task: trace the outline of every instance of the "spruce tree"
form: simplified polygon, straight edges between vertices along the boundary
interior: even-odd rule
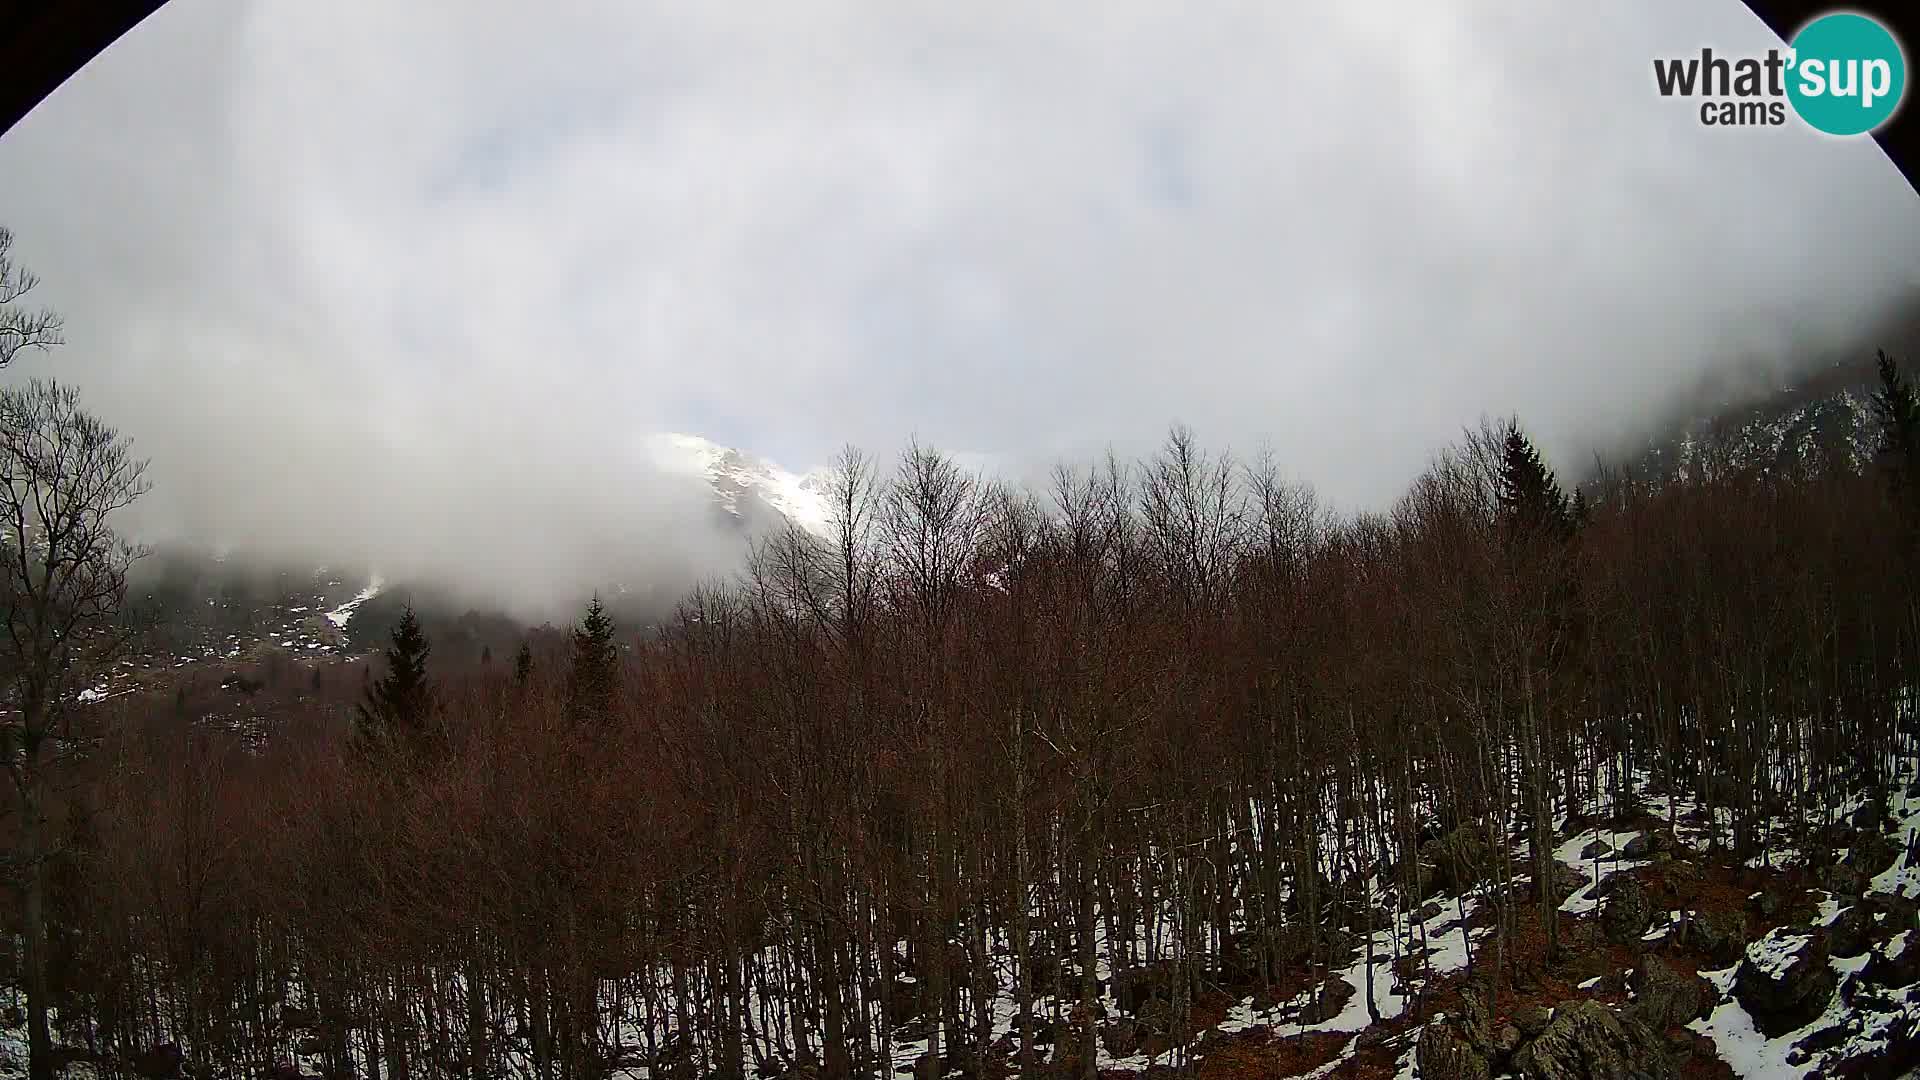
[[[523,639],[515,656],[513,676],[515,683],[524,686],[529,680],[532,674],[533,660],[529,643]]]
[[[1575,512],[1553,474],[1516,421],[1510,421],[1504,443],[1498,493],[1501,517],[1505,525],[1512,598],[1510,640],[1516,728],[1522,754],[1522,800],[1519,817],[1525,824],[1535,881],[1546,881],[1552,864],[1554,801],[1553,793],[1555,701],[1547,691],[1565,660],[1576,583],[1566,554],[1575,529]],[[1549,959],[1556,957],[1560,948],[1554,901],[1549,889],[1536,890]],[[1568,809],[1574,811],[1570,793]]]
[[[1584,490],[1576,487],[1574,493],[1569,512],[1571,527],[1577,531],[1590,523],[1592,510],[1591,505],[1584,494]]]
[[[1510,539],[1522,545],[1569,538],[1573,532],[1574,514],[1553,473],[1516,422],[1509,422],[1505,440],[1498,495],[1501,514],[1510,531]]]
[[[613,642],[614,624],[596,595],[590,603],[585,618],[572,634],[573,652],[568,694],[568,716],[574,723],[603,722],[610,714],[618,678],[618,656]]]
[[[385,652],[388,674],[369,685],[364,703],[359,707],[359,728],[364,741],[376,742],[398,739],[417,746],[425,742],[430,732],[435,703],[434,691],[425,666],[432,647],[421,628],[411,606],[404,609],[401,620],[391,634],[391,645]]]
[[[1915,495],[1915,476],[1920,470],[1920,400],[1895,361],[1882,350],[1876,353],[1881,388],[1872,396],[1872,408],[1879,425],[1878,458],[1897,496],[1910,499]]]

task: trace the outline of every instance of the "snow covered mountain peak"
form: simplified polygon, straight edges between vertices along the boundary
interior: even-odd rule
[[[827,536],[829,517],[825,478],[821,473],[796,474],[772,462],[698,436],[680,433],[663,433],[648,437],[647,449],[655,465],[670,473],[704,478],[727,513],[739,518],[753,517],[751,506],[758,503],[817,536]]]

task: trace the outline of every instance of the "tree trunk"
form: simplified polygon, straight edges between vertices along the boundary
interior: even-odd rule
[[[481,980],[477,941],[473,947],[475,951],[466,964],[465,977],[465,987],[468,1010],[467,1026],[469,1065],[473,1080],[486,1080],[487,1076],[485,1046],[486,1012]]]
[[[1014,995],[1020,1041],[1018,1063],[1021,1076],[1035,1076],[1032,999],[1033,995],[1032,974],[1030,969],[1029,906],[1030,857],[1024,813],[1027,798],[1023,713],[1016,709],[1012,727],[1010,749],[1013,768],[1013,797],[1010,813],[1014,835],[1014,866],[1012,930],[1016,967]]]
[[[1095,840],[1090,813],[1087,828],[1083,831],[1080,844],[1078,904],[1081,1027],[1080,1036],[1082,1050],[1081,1073],[1084,1080],[1097,1080],[1097,1020],[1098,992],[1096,972],[1096,929],[1094,885]]]
[[[45,919],[45,857],[44,832],[37,765],[38,739],[28,741],[27,760],[22,769],[21,855],[26,871],[22,916],[25,939],[25,975],[29,1036],[29,1068],[31,1080],[54,1080],[53,1050],[48,1019],[49,1004],[46,971],[47,933]],[[27,731],[41,730],[30,721]]]

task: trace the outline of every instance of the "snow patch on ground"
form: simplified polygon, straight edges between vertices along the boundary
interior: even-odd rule
[[[1632,869],[1647,865],[1652,861],[1648,858],[1629,858],[1620,853],[1626,844],[1641,834],[1639,829],[1617,830],[1606,827],[1594,827],[1577,832],[1555,849],[1553,856],[1556,860],[1574,869],[1590,879],[1587,884],[1566,898],[1559,907],[1562,912],[1571,915],[1589,915],[1600,907],[1601,901],[1594,893],[1604,879],[1613,872]],[[1604,842],[1613,853],[1590,859],[1581,858],[1581,852],[1596,841]]]
[[[1804,1027],[1770,1039],[1759,1031],[1745,1008],[1730,994],[1738,969],[1738,965],[1717,971],[1701,971],[1726,998],[1707,1018],[1689,1023],[1688,1028],[1713,1039],[1719,1054],[1737,1076],[1755,1078],[1796,1078],[1822,1074],[1822,1065],[1870,1055],[1886,1048],[1888,1031],[1897,1023],[1920,1021],[1920,1001],[1915,1001],[1910,989],[1896,992],[1901,999],[1892,1011],[1876,1012],[1854,1009],[1837,990],[1825,1011]],[[1795,1050],[1798,1045],[1812,1036],[1837,1030],[1845,1033],[1828,1048],[1812,1053]],[[1764,939],[1748,955],[1778,970],[1783,961],[1781,950]],[[1868,956],[1830,961],[1837,977],[1842,980],[1866,966]]]
[[[356,609],[362,604],[378,595],[383,585],[382,580],[376,577],[371,583],[360,591],[355,597],[326,613],[325,618],[337,628],[344,629]]]
[[[1757,973],[1771,979],[1781,979],[1798,957],[1809,939],[1809,934],[1779,927],[1749,946],[1746,955],[1747,961]]]
[[[1920,864],[1910,861],[1907,843],[1920,828],[1920,797],[1909,796],[1907,787],[1901,785],[1889,802],[1888,810],[1896,822],[1888,831],[1888,836],[1901,851],[1893,866],[1872,879],[1869,887],[1871,891],[1907,897],[1920,896]]]

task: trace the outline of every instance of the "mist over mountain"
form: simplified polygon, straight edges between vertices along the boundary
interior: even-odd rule
[[[1920,284],[1920,207],[1876,147],[1789,129],[1703,136],[1696,117],[1653,92],[1646,61],[1711,42],[1724,53],[1773,43],[1741,4],[1623,4],[1485,15],[1468,6],[1193,18],[1138,1],[1091,20],[1016,6],[870,13],[823,1],[760,20],[683,6],[567,6],[529,34],[512,6],[261,6],[239,0],[175,0],[81,72],[0,143],[0,210],[69,326],[69,345],[3,375],[69,379],[154,462],[154,490],[126,521],[146,541],[221,548],[276,568],[351,567],[537,617],[557,616],[609,581],[677,588],[739,566],[740,522],[715,510],[711,481],[659,461],[659,438],[682,431],[806,476],[848,441],[889,460],[911,436],[1014,480],[1039,480],[1051,463],[1151,451],[1171,422],[1246,455],[1263,447],[1337,506],[1380,507],[1478,416],[1518,414],[1559,468],[1636,453],[1682,423],[1883,343],[1863,331],[1906,309]],[[1495,57],[1463,76],[1452,54]]]
[[[154,489],[125,524],[154,543],[221,547],[277,567],[353,566],[544,618],[609,582],[684,584],[738,568],[742,533],[703,479],[660,466],[656,440],[680,431],[808,474],[849,441],[889,461],[910,436],[1015,480],[1039,479],[1053,462],[1148,453],[1173,421],[1247,455],[1268,444],[1285,469],[1343,508],[1384,507],[1440,448],[1484,415],[1518,414],[1561,469],[1634,453],[1688,419],[1880,343],[1865,334],[1920,290],[1920,205],[1874,145],[1785,129],[1704,135],[1692,112],[1653,92],[1648,60],[1710,43],[1726,53],[1774,44],[1739,3],[1626,3],[1488,14],[1468,4],[1191,19],[1152,2],[1121,3],[1097,21],[1008,5],[864,12],[822,1],[759,20],[687,5],[561,6],[531,32],[516,4],[261,6],[238,0],[175,0],[86,68],[0,142],[0,211],[69,327],[67,347],[4,374],[68,378],[153,461]]]
[[[664,515],[653,528],[675,543],[625,552],[612,544],[574,550],[561,543],[537,550],[524,546],[526,536],[541,536],[537,522],[521,522],[521,535],[504,534],[497,554],[500,577],[481,585],[436,561],[375,556],[376,548],[331,532],[288,544],[208,544],[191,536],[150,529],[152,553],[133,567],[136,618],[160,628],[155,644],[184,656],[227,656],[266,641],[321,655],[362,652],[379,646],[403,607],[413,606],[442,639],[455,639],[442,649],[473,660],[483,646],[511,650],[529,624],[573,622],[589,596],[599,596],[619,623],[634,630],[660,623],[693,584],[737,576],[754,542],[793,525],[824,536],[828,521],[823,474],[798,475],[753,455],[686,434],[666,434],[647,440],[644,460],[632,466],[650,512]],[[538,573],[542,565],[557,565],[558,572]]]

